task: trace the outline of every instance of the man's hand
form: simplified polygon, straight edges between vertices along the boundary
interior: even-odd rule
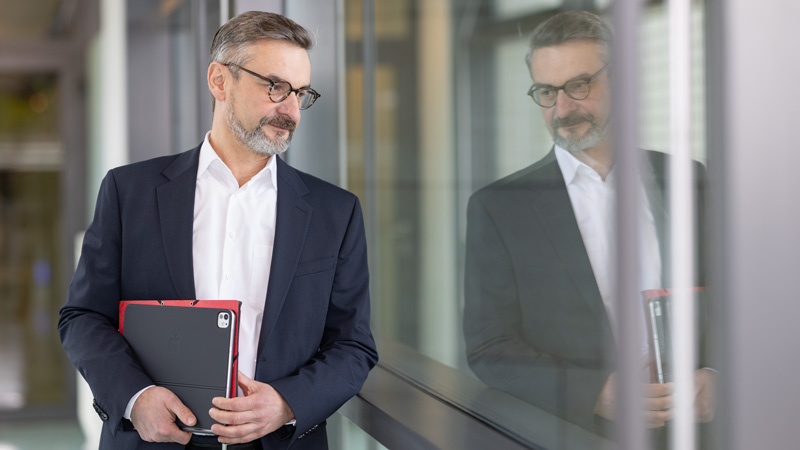
[[[219,442],[226,444],[244,443],[256,440],[278,429],[295,417],[293,412],[281,395],[270,385],[253,380],[239,372],[239,384],[245,396],[230,399],[219,397],[213,398],[213,403],[216,408],[212,408],[209,413],[212,418],[219,423],[212,426],[212,431],[219,436]]]
[[[645,398],[645,425],[649,428],[659,428],[672,418],[673,396],[673,382],[663,384],[644,384],[643,389],[643,394]],[[700,369],[695,371],[695,417],[697,422],[709,422],[713,419],[715,410],[715,398],[716,372],[709,369]],[[595,406],[595,413],[609,420],[614,420],[615,414],[615,378],[616,374],[612,374],[607,381],[602,390]]]
[[[178,398],[174,393],[163,387],[154,386],[144,391],[135,402],[131,411],[131,421],[141,438],[148,442],[175,442],[185,445],[191,440],[191,433],[180,430],[176,424],[176,418],[180,419],[186,425],[193,426],[196,422],[196,418],[192,413]]]
[[[673,395],[673,383],[667,383],[663,384],[647,384],[643,385],[644,406],[644,423],[647,428],[658,428],[664,426],[666,422],[672,418]],[[596,403],[594,412],[599,415],[609,420],[615,420],[616,402],[615,385],[616,373],[612,373],[609,377],[600,394]]]
[[[697,422],[709,422],[713,419],[715,410],[715,389],[717,373],[710,369],[700,369],[695,372],[695,388],[696,392],[695,403],[695,413]]]

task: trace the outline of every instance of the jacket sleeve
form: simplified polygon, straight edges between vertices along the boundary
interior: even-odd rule
[[[353,205],[337,256],[322,338],[317,353],[306,363],[290,376],[271,381],[270,385],[280,393],[294,411],[297,422],[293,440],[303,436],[314,429],[348,400],[359,392],[370,370],[377,362],[378,356],[370,328],[370,310],[369,281],[366,240],[361,210],[358,200],[353,196]]]
[[[133,356],[132,351],[118,330],[118,315],[121,279],[121,234],[120,207],[114,174],[111,170],[103,180],[97,200],[94,218],[85,234],[78,266],[68,290],[66,303],[60,310],[58,328],[59,336],[69,358],[90,386],[100,415],[113,434],[121,429],[122,419],[127,403],[136,392],[153,383]]]
[[[496,223],[498,219],[490,214],[480,195],[473,195],[468,206],[467,239],[466,245],[464,331],[468,364],[477,377],[489,386],[509,393],[550,413],[592,430],[596,428],[593,411],[597,398],[609,374],[605,368],[542,351],[539,344],[525,337],[522,302],[536,302],[542,299],[522,297],[519,289],[520,277],[526,277],[525,268],[515,267],[511,257],[512,247],[521,243],[509,242],[507,236],[503,236]],[[574,341],[578,336],[568,336],[565,330],[553,330],[558,334],[549,336],[550,340]],[[551,291],[556,296],[558,291],[542,285],[537,292],[544,293]],[[516,251],[536,251],[536,249],[517,249]]]

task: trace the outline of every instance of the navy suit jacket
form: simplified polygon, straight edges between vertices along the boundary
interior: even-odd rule
[[[464,329],[469,365],[477,376],[489,386],[506,391],[553,414],[594,431],[605,432],[593,412],[598,396],[608,377],[614,370],[615,349],[611,326],[594,275],[555,153],[551,152],[540,161],[476,192],[469,200],[466,256]],[[669,246],[667,241],[665,199],[667,154],[646,151],[647,169],[641,173],[660,244],[664,287],[669,287]],[[702,188],[703,169],[697,163],[698,188]],[[698,195],[698,209],[702,211],[702,195]],[[702,283],[702,274],[698,273],[697,283]]]
[[[324,421],[359,390],[378,358],[371,332],[366,241],[360,204],[354,194],[294,169],[278,158],[278,195],[273,257],[258,348],[255,379],[270,384],[283,396],[296,415],[296,429],[286,437],[273,433],[262,439],[263,448],[326,448]],[[153,384],[118,331],[118,301],[140,299],[195,299],[192,251],[194,200],[200,147],[187,152],[121,167],[110,171],[102,182],[93,220],[84,237],[82,253],[59,319],[59,334],[68,355],[88,383],[95,397],[95,407],[104,422],[101,440],[102,449],[179,449],[179,444],[152,444],[143,442],[135,431],[130,431],[122,417],[129,399],[143,387]]]

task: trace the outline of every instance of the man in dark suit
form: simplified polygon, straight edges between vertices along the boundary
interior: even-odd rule
[[[614,154],[609,133],[611,114],[609,77],[611,30],[597,15],[574,10],[551,17],[533,32],[527,61],[534,83],[528,95],[541,107],[545,122],[555,142],[554,149],[537,163],[481,189],[471,197],[468,208],[464,327],[469,365],[477,376],[490,386],[507,391],[547,411],[591,430],[604,431],[604,421],[614,419],[615,377],[614,373],[616,312],[612,252],[614,244]],[[664,193],[667,158],[663,153],[647,152],[641,176],[640,235],[624,237],[639,240],[641,251],[641,289],[659,289],[669,285]],[[646,408],[642,415],[648,427],[661,428],[672,416],[672,384],[645,384]],[[711,419],[715,372],[704,368],[696,370],[698,420],[706,421]],[[642,336],[643,357],[648,347]]]
[[[319,95],[310,86],[309,33],[293,21],[277,14],[252,12],[235,17],[219,30],[213,41],[207,79],[215,104],[212,129],[200,146],[187,152],[114,169],[103,179],[92,224],[85,234],[81,257],[60,316],[59,332],[67,354],[91,387],[97,412],[104,422],[100,447],[104,449],[167,449],[220,448],[222,442],[230,449],[327,448],[325,420],[358,391],[378,358],[369,325],[369,301],[365,235],[359,203],[354,195],[290,167],[276,156],[286,149],[300,118],[300,110],[310,107]],[[239,396],[233,399],[215,398],[210,414],[218,423],[211,428],[219,436],[205,440],[177,428],[176,419],[191,426],[197,419],[171,391],[153,384],[118,331],[118,305],[122,299],[234,299],[242,301],[239,366]]]

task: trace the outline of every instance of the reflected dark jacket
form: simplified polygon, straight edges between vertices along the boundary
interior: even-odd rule
[[[369,298],[365,235],[359,202],[353,194],[294,169],[278,158],[277,214],[273,256],[258,348],[255,380],[271,384],[284,398],[297,416],[296,431],[282,440],[274,433],[262,439],[264,449],[293,448],[327,448],[324,421],[359,390],[378,358],[369,325]],[[117,168],[108,173],[101,186],[93,221],[85,235],[80,260],[60,316],[59,333],[67,354],[89,384],[104,425],[101,438],[101,449],[183,449],[178,444],[151,444],[143,442],[135,431],[127,431],[122,416],[130,397],[153,382],[132,355],[132,351],[118,331],[118,301],[138,299],[195,299],[192,248],[194,201],[200,147],[190,151]]]
[[[613,368],[615,350],[611,327],[573,211],[565,183],[555,154],[552,150],[540,161],[476,192],[469,200],[467,233],[464,328],[469,366],[475,374],[489,386],[506,391],[544,410],[591,430],[599,431],[593,411],[600,392]],[[643,179],[660,241],[664,285],[669,287],[669,259],[665,217],[664,174],[669,162],[665,154],[648,151]],[[695,171],[702,178],[703,168],[698,164]]]

